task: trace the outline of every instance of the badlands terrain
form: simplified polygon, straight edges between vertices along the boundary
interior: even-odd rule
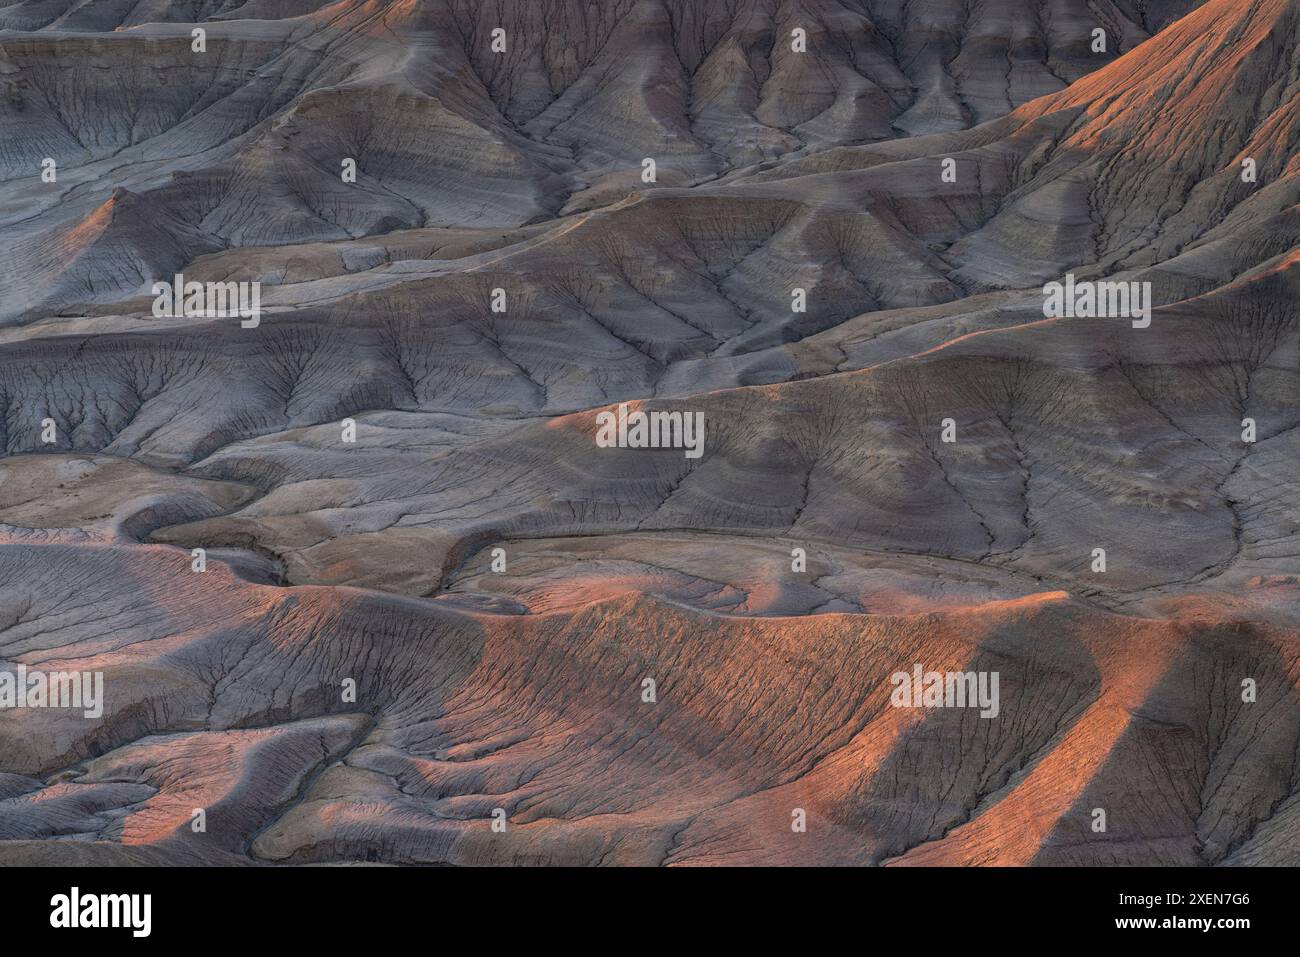
[[[23,0],[0,10],[0,669],[103,674],[102,714],[57,707],[0,707],[0,864],[1300,865],[1300,0],[141,0]],[[914,669],[999,675],[997,709],[897,706],[892,676]],[[1044,287],[1067,278],[1149,289],[1150,321],[1045,313]],[[155,307],[154,282],[260,283],[260,316],[172,315]],[[602,423],[643,412],[699,417],[701,453],[608,443]]]

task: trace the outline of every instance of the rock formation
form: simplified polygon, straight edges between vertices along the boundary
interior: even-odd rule
[[[0,9],[0,683],[0,863],[130,863],[1219,865],[1300,863],[1300,6],[1295,0],[1044,0],[633,0],[107,3],[22,1]],[[103,674],[102,709],[4,705],[3,673]],[[177,277],[197,284],[260,284],[259,316],[168,314],[153,286]],[[932,674],[993,681],[995,702],[912,696]],[[698,457],[680,442],[687,419],[701,423]]]

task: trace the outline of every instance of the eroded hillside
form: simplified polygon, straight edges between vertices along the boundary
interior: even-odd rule
[[[0,719],[0,861],[21,863],[884,864],[1293,864],[1300,861],[1300,195],[1300,4],[1287,0],[1144,3],[700,0],[253,3],[19,3],[0,8],[0,319],[0,664],[103,674],[103,713],[16,707]],[[158,315],[152,283],[259,283],[260,317]],[[914,670],[1000,676],[995,707],[899,707],[893,686]],[[1146,317],[1045,314],[1044,289],[1065,279],[1148,290]],[[611,447],[601,423],[641,413],[699,417],[699,449]]]

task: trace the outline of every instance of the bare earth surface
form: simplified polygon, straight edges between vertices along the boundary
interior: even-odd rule
[[[0,9],[0,669],[103,672],[104,714],[49,708],[0,710],[0,863],[465,864],[1300,865],[1300,0],[911,0],[501,0],[199,0],[23,0]],[[1153,319],[1044,318],[1042,285],[1066,276],[1151,283]],[[925,670],[998,672],[1000,712],[891,707],[891,674]],[[185,278],[261,282],[261,319],[155,317],[151,283]],[[704,452],[600,447],[598,413],[634,410],[703,413]]]

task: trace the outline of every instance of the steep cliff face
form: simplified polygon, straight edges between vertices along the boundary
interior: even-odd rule
[[[1292,0],[1168,3],[878,2],[344,3],[18,4],[0,8],[0,233],[8,247],[0,285],[0,669],[103,674],[102,711],[19,706],[0,721],[0,860],[11,862],[750,864],[1297,864],[1300,787],[1300,295],[1300,7]],[[157,315],[152,283],[260,283],[259,317]],[[1126,310],[1094,316],[1072,297],[1085,288]],[[639,415],[668,443],[628,440]]]

